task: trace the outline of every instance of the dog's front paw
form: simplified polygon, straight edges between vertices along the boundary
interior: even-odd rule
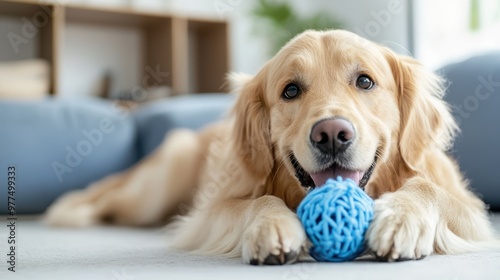
[[[399,196],[399,193],[389,193],[374,202],[374,216],[366,235],[368,246],[378,259],[390,261],[413,260],[421,259],[432,253],[436,227],[437,223],[437,214],[417,203],[409,197]]]
[[[246,229],[243,239],[242,253],[243,261],[250,264],[255,265],[265,264],[270,265],[281,265],[296,262],[303,253],[307,251],[307,240],[305,232],[298,218],[291,211],[289,214],[281,215],[259,217],[251,223],[250,227]]]

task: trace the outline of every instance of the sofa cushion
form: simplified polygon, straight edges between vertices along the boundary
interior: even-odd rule
[[[224,117],[234,100],[234,95],[228,94],[200,94],[196,95],[189,95],[176,97],[148,104],[141,107],[133,114],[136,122],[139,134],[140,157],[148,155],[161,144],[164,139],[167,132],[175,128],[182,128],[198,129],[209,123],[216,121]]]
[[[461,169],[465,174],[466,178],[470,180],[472,188],[479,194],[481,198],[493,208],[500,209],[500,182],[498,178],[500,154],[500,108],[500,52],[474,57],[462,62],[449,65],[439,70],[450,83],[447,94],[445,98],[453,108],[453,113],[460,125],[461,133],[456,141],[452,152],[457,159]]]
[[[16,213],[35,213],[43,211],[57,196],[71,189],[81,188],[105,176],[131,166],[137,159],[136,133],[133,119],[128,115],[119,113],[110,102],[88,99],[73,99],[69,100],[48,98],[42,101],[33,102],[5,101],[0,102],[0,172],[0,182],[7,182],[7,170],[10,165],[16,168]],[[6,189],[1,187],[0,205],[7,205]],[[0,207],[0,214],[6,214],[6,207]]]

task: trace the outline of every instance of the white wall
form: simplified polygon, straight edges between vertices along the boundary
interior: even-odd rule
[[[345,29],[349,30],[369,39],[386,45],[400,53],[409,54],[410,44],[408,17],[409,0],[373,0],[369,1],[363,0],[314,0],[310,1],[304,0],[291,0],[293,7],[303,15],[308,16],[321,11],[326,12],[343,24]],[[234,71],[240,71],[252,74],[257,72],[268,58],[268,47],[264,38],[258,36],[252,27],[254,19],[248,16],[255,1],[229,0],[218,1],[230,5],[236,3],[226,14],[232,25],[231,40],[233,51],[232,59],[233,63],[232,67]],[[186,6],[191,1],[185,0]]]
[[[444,65],[466,59],[479,53],[500,50],[500,1],[496,0],[485,0],[479,1],[481,28],[475,31],[470,30],[469,26],[470,16],[470,0],[442,0],[438,1],[430,0],[419,0],[416,6],[416,45],[417,57],[425,64],[432,68],[438,68]],[[444,10],[448,11],[445,13],[441,12]]]
[[[60,72],[61,80],[60,92],[62,96],[76,96],[95,95],[100,89],[103,77],[107,72],[112,73],[112,83],[111,93],[116,94],[122,91],[129,91],[136,86],[141,84],[142,51],[142,34],[139,28],[124,28],[112,26],[93,25],[70,23],[65,26]]]
[[[408,54],[410,46],[408,19],[409,0],[373,0],[369,1],[363,0],[290,0],[294,8],[306,17],[319,11],[324,11],[344,24],[344,28],[357,33],[367,38],[389,46],[398,52]],[[269,58],[268,52],[269,48],[266,39],[256,34],[253,27],[254,19],[249,14],[256,1],[240,0],[215,0],[211,1],[197,0],[177,0],[171,2],[173,11],[188,14],[227,18],[231,24],[231,31],[230,35],[232,51],[231,61],[233,71],[253,74],[257,72]]]
[[[322,8],[322,10],[327,11],[337,18],[344,24],[346,29],[373,41],[386,45],[399,53],[409,53],[410,45],[410,40],[408,14],[408,10],[410,5],[408,0],[372,0],[368,1],[362,0],[338,0],[334,1],[322,0],[316,0]],[[305,1],[296,0],[304,5]],[[303,6],[301,10],[306,9]]]

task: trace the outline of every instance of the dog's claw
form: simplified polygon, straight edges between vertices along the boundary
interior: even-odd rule
[[[289,263],[297,260],[299,255],[299,253],[295,251],[291,251],[291,252],[285,254],[285,263]]]
[[[264,264],[269,265],[282,265],[284,262],[284,256],[283,254],[279,255],[275,255],[271,254],[269,255],[268,255],[264,261]]]
[[[287,253],[281,252],[281,254],[279,255],[271,254],[266,257],[262,263],[262,264],[267,265],[281,265],[289,263],[294,262],[298,259],[299,253],[296,251],[292,251]],[[258,260],[259,259],[251,259],[250,262],[251,265],[258,265],[260,264]]]

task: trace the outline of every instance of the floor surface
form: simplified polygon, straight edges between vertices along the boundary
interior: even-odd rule
[[[7,217],[0,217],[0,279],[99,279],[122,280],[157,279],[261,279],[344,279],[429,279],[452,280],[469,279],[473,280],[484,279],[500,280],[500,251],[443,256],[435,255],[420,261],[411,261],[395,263],[383,263],[370,260],[364,260],[345,263],[320,263],[310,262],[284,266],[262,266],[258,267],[242,264],[241,260],[191,255],[181,252],[166,250],[163,231],[156,229],[143,229],[103,226],[79,230],[71,229],[50,228],[35,219],[23,217],[16,224],[16,240],[17,248],[15,273],[8,271],[7,255],[9,251]],[[500,212],[491,219],[500,233]]]

